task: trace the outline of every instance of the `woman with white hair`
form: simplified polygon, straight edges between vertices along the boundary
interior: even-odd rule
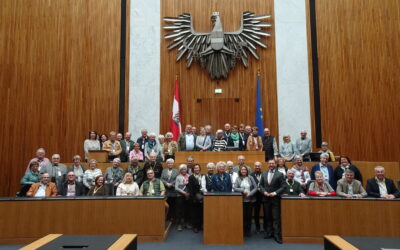
[[[84,185],[87,189],[88,190],[95,185],[95,181],[96,177],[102,175],[102,171],[98,168],[97,167],[97,162],[95,159],[91,159],[89,162],[89,167],[85,172],[83,178],[83,183]]]
[[[156,134],[154,133],[149,133],[149,139],[145,144],[144,152],[145,158],[145,162],[150,161],[150,155],[151,153],[155,153],[157,157],[156,156],[156,161],[158,162],[162,162],[163,157],[162,156],[161,148],[159,145],[159,144],[156,139]]]
[[[315,181],[311,183],[308,191],[308,195],[313,196],[325,197],[326,196],[336,196],[336,192],[334,190],[327,181],[326,182],[324,176],[323,172],[319,171],[316,171],[315,174]]]
[[[213,191],[216,192],[232,192],[232,183],[231,178],[229,174],[225,172],[226,167],[226,163],[222,161],[221,161],[216,164],[217,169],[217,173],[213,175],[212,179],[212,183]]]
[[[133,177],[131,173],[129,172],[126,172],[122,181],[118,186],[116,192],[116,196],[136,196],[140,195],[140,192],[139,187],[136,182],[133,181]]]
[[[187,167],[184,163],[179,166],[179,174],[176,179],[175,184],[175,189],[177,193],[176,206],[176,215],[177,229],[178,231],[182,231],[185,223],[186,223],[186,228],[190,229],[192,228],[189,222],[190,215],[189,214],[189,208],[190,204],[189,197],[190,197],[187,185],[188,185],[189,181],[189,175],[187,172]]]
[[[178,149],[178,145],[176,141],[173,141],[173,133],[171,132],[167,132],[165,135],[165,140],[162,146],[162,152],[164,156],[165,161],[170,158],[175,159],[175,153]]]
[[[307,167],[303,164],[303,160],[301,156],[296,156],[295,159],[295,165],[292,166],[291,170],[293,171],[294,175],[294,180],[300,183],[301,187],[305,190],[307,185],[310,180],[311,182],[311,177]]]
[[[224,133],[220,128],[216,133],[216,137],[213,142],[213,151],[225,151],[227,146],[227,142],[223,137]]]

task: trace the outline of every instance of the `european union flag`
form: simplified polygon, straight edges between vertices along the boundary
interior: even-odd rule
[[[259,136],[263,136],[264,125],[263,118],[262,104],[260,82],[260,74],[258,74],[257,81],[257,91],[256,110],[255,115],[256,113],[256,120],[255,124],[258,129],[259,129],[258,134]]]

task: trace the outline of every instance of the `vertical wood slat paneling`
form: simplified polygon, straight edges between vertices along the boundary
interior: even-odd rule
[[[250,59],[249,68],[245,69],[239,60],[234,70],[229,73],[228,80],[212,81],[206,71],[201,70],[197,63],[187,70],[184,58],[179,62],[174,61],[178,50],[167,51],[168,42],[162,36],[169,32],[162,31],[161,42],[161,88],[160,133],[168,132],[173,96],[174,82],[176,75],[179,75],[182,121],[183,126],[190,123],[198,127],[211,124],[214,129],[221,128],[227,122],[234,124],[242,123],[253,125],[255,121],[256,92],[257,70],[261,70],[261,84],[265,126],[270,128],[274,135],[278,134],[276,70],[274,26],[267,31],[273,35],[266,40],[269,49],[256,48],[261,58],[258,62],[254,57]],[[262,1],[258,0],[212,0],[208,1],[186,0],[162,0],[161,5],[161,26],[165,25],[162,19],[165,16],[178,16],[184,12],[191,13],[195,30],[199,32],[211,32],[212,26],[210,19],[212,12],[219,10],[224,31],[234,31],[240,27],[241,13],[247,10],[262,14],[272,14],[272,18],[267,21],[274,25],[274,11],[273,0]],[[222,94],[213,94],[216,87],[223,90]],[[239,102],[235,102],[234,98],[239,98]],[[201,98],[201,102],[196,101]]]
[[[60,153],[63,162],[70,162],[74,154],[83,154],[83,142],[89,130],[95,129],[102,133],[118,127],[119,73],[120,39],[120,0],[61,0],[57,1],[41,0],[3,0],[0,9],[0,73],[1,136],[0,150],[2,154],[0,195],[13,195],[19,188],[19,181],[22,176],[28,162],[34,155],[38,147],[46,147],[48,158],[54,153]]]
[[[347,154],[353,159],[369,161],[400,161],[400,134],[398,129],[400,122],[399,110],[400,104],[400,70],[400,2],[396,0],[340,0],[334,1],[322,0],[316,2],[318,46],[323,140],[328,141],[336,154]]]

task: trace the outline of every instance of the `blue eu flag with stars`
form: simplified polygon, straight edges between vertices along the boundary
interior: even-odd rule
[[[255,124],[257,128],[258,126],[258,134],[259,136],[263,136],[264,125],[263,118],[262,102],[261,95],[260,78],[260,74],[258,74],[257,79],[257,91],[256,96],[257,94],[256,107],[256,120]]]

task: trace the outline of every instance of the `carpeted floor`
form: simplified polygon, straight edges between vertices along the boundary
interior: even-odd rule
[[[273,239],[263,239],[264,234],[256,234],[249,238],[245,238],[244,245],[236,246],[227,246],[203,245],[203,237],[202,233],[195,234],[190,230],[185,230],[181,232],[177,231],[174,227],[170,231],[166,241],[162,243],[139,243],[138,248],[140,250],[155,250],[153,249],[162,250],[185,250],[204,249],[233,250],[237,249],[250,250],[263,250],[267,249],[272,250],[278,249],[293,250],[323,250],[323,245],[315,244],[280,244],[276,243]]]
[[[138,250],[155,250],[153,249],[162,250],[191,250],[204,249],[233,250],[237,249],[244,250],[263,250],[267,249],[272,250],[319,250],[323,250],[323,245],[315,244],[278,244],[272,239],[263,239],[264,234],[256,234],[249,238],[245,238],[245,242],[244,245],[236,246],[212,246],[203,244],[203,233],[194,234],[191,230],[186,230],[179,232],[173,227],[171,229],[165,242],[157,243],[152,242],[146,243],[138,243]],[[18,249],[24,245],[0,245],[0,250],[11,250]]]

